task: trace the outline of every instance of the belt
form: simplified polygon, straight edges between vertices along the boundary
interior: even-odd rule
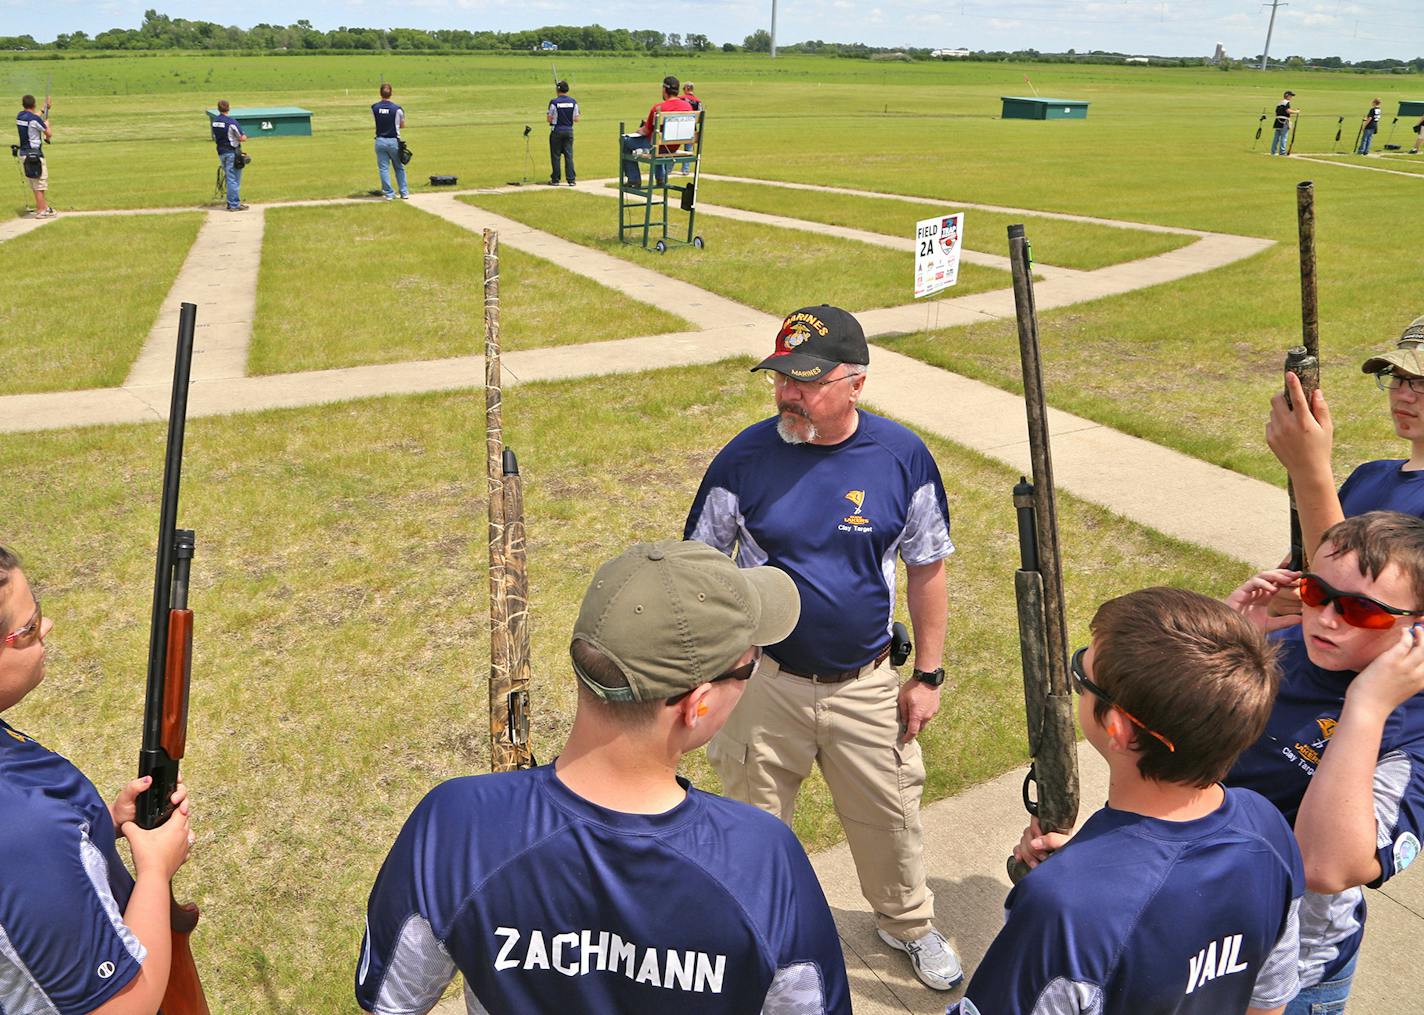
[[[810,673],[798,671],[778,663],[781,672],[794,676],[820,683],[838,683],[848,681],[856,678],[866,671],[875,669],[888,658],[891,645],[887,644],[872,661],[861,667],[845,670],[822,673]]]

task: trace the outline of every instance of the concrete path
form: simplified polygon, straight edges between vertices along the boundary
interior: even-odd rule
[[[123,385],[126,389],[169,385],[172,379],[180,303],[191,302],[199,305],[191,379],[195,381],[238,379],[246,376],[247,357],[255,314],[258,277],[264,227],[264,211],[256,207],[245,213],[209,212],[159,312],[158,318]]]
[[[1300,160],[1343,168],[1381,173],[1418,179],[1424,179],[1424,173],[1411,172],[1407,171],[1386,169],[1382,167],[1342,162],[1326,158],[1303,156],[1291,156]]]

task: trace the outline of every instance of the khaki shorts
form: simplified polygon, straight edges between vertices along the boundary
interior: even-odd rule
[[[38,178],[25,177],[25,181],[33,192],[42,192],[47,191],[47,159],[41,157],[40,163],[41,167],[41,172]]]

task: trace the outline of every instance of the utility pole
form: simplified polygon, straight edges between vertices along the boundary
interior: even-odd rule
[[[776,56],[776,18],[777,0],[772,0],[770,36],[770,56],[773,60]]]
[[[1271,0],[1271,13],[1265,45],[1262,56],[1260,69],[1263,71],[1267,70],[1269,49],[1278,6],[1284,6],[1289,5],[1281,0]]]

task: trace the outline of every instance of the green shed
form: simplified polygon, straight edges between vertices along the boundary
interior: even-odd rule
[[[1001,97],[1002,106],[1001,119],[1057,120],[1068,119],[1086,119],[1089,101],[1033,97]]]
[[[1396,116],[1424,116],[1424,100],[1400,100],[1399,107]]]
[[[238,121],[244,134],[252,138],[267,136],[311,136],[311,111],[295,107],[232,108],[228,114]],[[219,115],[217,109],[207,109],[210,122]]]

